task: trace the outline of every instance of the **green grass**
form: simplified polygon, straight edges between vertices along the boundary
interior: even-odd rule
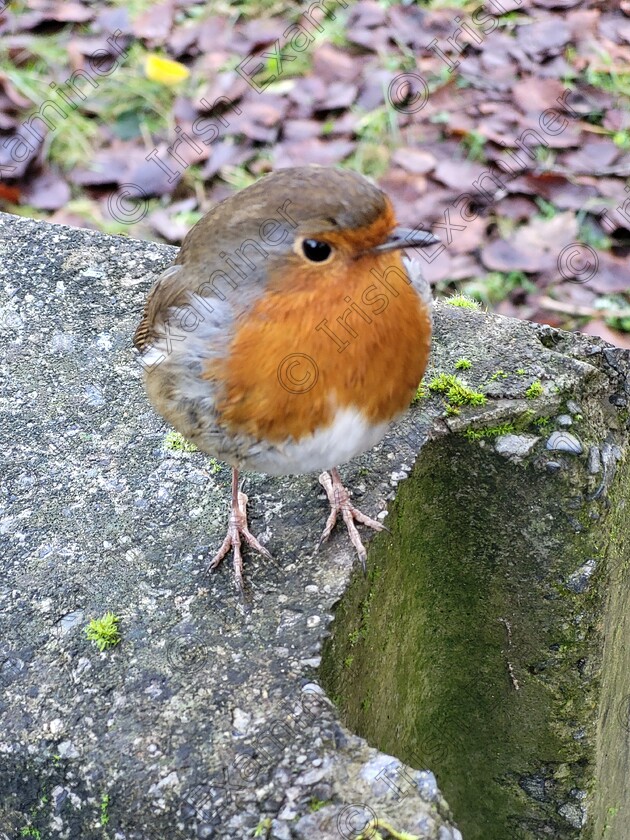
[[[349,168],[353,169],[367,176],[378,177],[387,172],[392,149],[396,146],[399,141],[400,135],[398,123],[398,115],[395,109],[389,104],[362,115],[355,129],[359,142],[356,150],[348,159],[345,164]]]
[[[143,136],[148,141],[153,133],[171,137],[174,129],[173,105],[178,91],[192,90],[194,82],[189,79],[180,87],[174,88],[147,79],[144,74],[144,59],[147,51],[138,43],[132,45],[126,56],[121,57],[119,66],[108,76],[93,76],[98,88],[93,88],[89,82],[78,83],[86,98],[82,99],[65,86],[72,74],[63,36],[57,34],[53,36],[35,36],[30,39],[24,63],[19,64],[19,58],[11,61],[5,58],[0,61],[0,71],[5,73],[18,91],[34,104],[24,119],[37,112],[43,102],[48,101],[57,105],[63,113],[57,113],[51,104],[46,110],[46,117],[54,127],[48,130],[46,142],[49,146],[47,155],[50,162],[67,171],[79,165],[89,163],[102,136],[100,129],[102,124],[108,125],[114,134],[122,139],[130,139]],[[48,86],[51,75],[64,80],[57,85],[77,107],[72,108]],[[38,119],[34,124],[34,130],[44,132]]]
[[[462,284],[462,288],[465,294],[482,301],[485,306],[494,306],[507,298],[517,290],[523,290],[532,294],[536,293],[537,289],[535,285],[524,272],[518,271],[504,273],[500,272],[490,272],[483,277],[475,278]]]
[[[481,134],[475,131],[473,131],[462,138],[461,143],[469,160],[478,161],[486,160],[485,147],[487,142],[487,138]]]

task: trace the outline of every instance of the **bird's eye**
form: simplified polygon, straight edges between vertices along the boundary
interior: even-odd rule
[[[332,250],[331,246],[325,242],[313,239],[305,239],[302,243],[302,250],[307,259],[314,262],[322,262],[328,259]]]

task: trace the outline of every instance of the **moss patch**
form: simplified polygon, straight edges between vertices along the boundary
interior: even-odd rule
[[[470,405],[480,406],[486,404],[487,400],[485,395],[472,389],[456,376],[451,374],[441,373],[430,381],[428,387],[430,391],[442,394],[446,397],[448,405],[455,407]]]
[[[595,552],[597,526],[588,518],[596,503],[574,507],[579,468],[552,476],[529,463],[516,467],[486,448],[471,447],[463,437],[455,435],[427,444],[408,481],[402,485],[387,521],[392,533],[378,535],[371,544],[368,577],[357,576],[341,604],[323,655],[322,678],[327,692],[339,700],[345,723],[380,749],[413,765],[433,770],[466,840],[535,840],[544,835],[559,840],[575,840],[582,835],[562,816],[561,807],[579,809],[582,794],[592,778],[598,686],[586,664],[598,661],[598,587],[580,596],[562,584]]]
[[[447,298],[443,301],[448,305],[462,308],[475,309],[480,309],[480,304],[477,300],[462,294],[457,294]]]
[[[91,620],[88,626],[85,630],[87,638],[95,644],[101,652],[117,645],[121,639],[118,627],[119,619],[113,612],[108,612],[100,618]]]
[[[535,380],[526,390],[525,395],[527,399],[534,399],[540,397],[543,393],[543,388],[542,384],[539,380]]]

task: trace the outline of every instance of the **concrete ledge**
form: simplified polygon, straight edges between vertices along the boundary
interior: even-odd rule
[[[627,475],[628,356],[598,340],[443,305],[436,308],[436,345],[428,380],[440,373],[457,374],[488,396],[487,403],[445,416],[445,395],[429,392],[379,447],[341,470],[366,512],[374,513],[407,500],[411,519],[396,506],[391,533],[372,541],[368,580],[352,577],[353,559],[341,532],[317,555],[313,551],[327,511],[315,475],[278,480],[248,475],[251,528],[265,541],[276,560],[246,559],[253,609],[243,612],[226,566],[210,578],[202,574],[207,555],[223,536],[230,474],[200,454],[169,449],[166,428],[146,402],[130,339],[152,278],[174,257],[174,248],[0,215],[2,475],[0,615],[0,837],[17,838],[30,826],[44,837],[135,839],[251,836],[348,840],[399,836],[451,840],[461,837],[435,779],[425,750],[418,764],[403,718],[384,729],[376,719],[410,712],[403,689],[391,681],[375,715],[356,716],[362,697],[402,672],[373,672],[368,654],[386,643],[369,620],[356,624],[370,591],[391,599],[382,574],[398,567],[390,545],[419,513],[408,500],[428,492],[419,451],[441,452],[453,482],[470,488],[486,457],[498,460],[512,477],[487,502],[501,512],[502,495],[533,474],[555,483],[564,515],[574,506],[582,531],[597,541],[607,527],[607,500],[618,497]],[[585,818],[564,789],[548,792],[560,837],[587,838],[586,829],[609,822],[605,840],[621,840],[630,813],[620,769],[628,759],[628,745],[602,750],[623,724],[602,713],[606,703],[617,707],[627,692],[628,649],[604,650],[603,623],[617,627],[626,606],[619,587],[627,566],[627,517],[616,525],[614,574],[606,547],[587,557],[573,546],[554,563],[541,562],[536,602],[542,620],[533,644],[507,653],[507,636],[493,646],[509,689],[540,690],[534,666],[542,646],[560,644],[563,625],[586,612],[579,598],[558,608],[548,597],[558,579],[578,596],[596,567],[604,570],[598,597],[588,606],[588,634],[576,634],[573,661],[588,657],[589,667],[571,671],[571,686],[585,692],[589,703],[574,709],[575,727],[586,731],[573,758],[586,768],[579,781],[591,808]],[[567,718],[551,703],[548,719],[537,721],[541,763],[561,763]],[[122,643],[101,654],[86,639],[82,628],[109,609],[120,615]],[[444,791],[452,784],[467,839],[478,836],[476,813],[460,790],[456,762],[449,760],[437,774]],[[387,752],[378,752],[347,730],[319,685],[323,679],[329,695],[345,684],[347,695],[335,698],[354,725]],[[450,697],[439,690],[443,668],[419,674],[419,683],[436,680],[422,724],[428,726]],[[529,595],[495,605],[512,627],[532,602]],[[516,837],[536,838],[536,798],[531,796]],[[431,654],[457,668],[449,635],[439,631]],[[399,568],[425,569],[431,558],[406,544]],[[519,774],[517,740],[511,740],[508,759],[492,772]],[[343,634],[363,630],[355,662],[349,664]],[[456,510],[457,493],[432,496],[433,511]],[[561,694],[565,660],[544,676]],[[488,699],[481,691],[464,711],[485,716]],[[552,514],[543,504],[522,526],[530,528]],[[461,768],[476,766],[462,737]],[[543,737],[560,722],[565,726],[557,742]],[[543,386],[536,399],[525,396],[535,381]],[[492,791],[478,790],[478,798],[499,802]],[[463,629],[477,634],[479,613]],[[523,580],[517,573],[509,579],[516,594]],[[455,371],[460,358],[471,360],[469,370]],[[506,839],[503,811],[494,822]],[[404,767],[386,751],[410,760]],[[461,542],[462,558],[475,545]]]

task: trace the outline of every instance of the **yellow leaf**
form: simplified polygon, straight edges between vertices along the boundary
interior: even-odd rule
[[[153,53],[148,53],[145,59],[145,74],[150,80],[167,85],[174,85],[186,79],[190,74],[189,69],[181,63],[158,55]]]

